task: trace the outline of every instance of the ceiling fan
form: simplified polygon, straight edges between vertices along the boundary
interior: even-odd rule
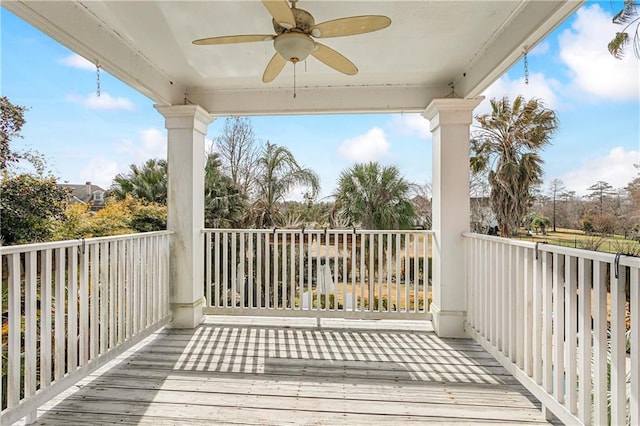
[[[261,0],[265,7],[272,17],[275,34],[235,35],[205,38],[192,41],[196,45],[213,45],[268,41],[273,41],[276,52],[266,67],[262,79],[264,83],[272,82],[280,73],[288,61],[294,63],[304,60],[310,55],[332,68],[347,75],[355,75],[358,71],[357,67],[343,55],[323,44],[316,42],[313,38],[326,38],[356,35],[381,30],[391,25],[391,20],[388,16],[374,15],[354,16],[337,19],[317,24],[310,13],[296,7],[297,0],[290,0],[291,8],[286,0]]]

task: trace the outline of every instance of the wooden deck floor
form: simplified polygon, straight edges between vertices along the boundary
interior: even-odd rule
[[[314,320],[251,318],[209,317],[205,324],[194,330],[164,330],[158,333],[143,347],[129,353],[120,363],[87,378],[39,416],[38,424],[143,424],[166,425],[259,424],[344,424],[353,425],[449,423],[545,423],[539,403],[485,351],[471,340],[440,339],[426,327],[428,323],[379,321],[323,321],[323,328],[317,328]]]

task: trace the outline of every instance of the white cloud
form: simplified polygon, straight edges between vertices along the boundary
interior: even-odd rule
[[[345,140],[338,148],[339,155],[346,159],[358,162],[364,162],[381,160],[389,156],[389,149],[390,145],[383,130],[378,127],[374,127],[365,134],[357,136],[353,138]]]
[[[534,98],[540,99],[548,108],[557,109],[560,103],[556,95],[560,90],[561,84],[557,80],[547,77],[541,73],[534,73],[529,76],[529,83],[526,84],[524,77],[515,80],[511,80],[507,75],[504,75],[490,86],[483,94],[485,98],[475,111],[476,114],[485,114],[491,111],[489,100],[492,98],[500,99],[506,95],[512,102],[517,96],[521,95],[527,100]]]
[[[107,189],[111,186],[113,178],[123,170],[119,170],[117,163],[108,159],[105,157],[96,156],[91,158],[87,164],[83,167],[79,173],[82,177],[83,181],[88,181],[105,189]],[[73,182],[77,184],[81,182]]]
[[[560,55],[561,60],[569,67],[572,79],[577,87],[600,98],[619,100],[631,100],[640,98],[640,62],[635,58],[630,45],[623,60],[614,59],[607,50],[607,44],[621,28],[611,22],[612,17],[605,13],[597,3],[589,7],[585,7],[578,10],[576,19],[570,29],[565,30],[559,37]]]
[[[534,47],[529,53],[529,55],[534,56],[540,56],[544,55],[548,53],[550,49],[550,43],[547,41],[543,41]]]
[[[615,147],[604,158],[596,158],[584,161],[578,169],[572,170],[558,177],[562,180],[567,188],[574,191],[579,195],[583,195],[587,193],[586,188],[599,181],[604,181],[609,183],[615,188],[620,188],[626,186],[637,174],[637,170],[634,166],[634,164],[640,163],[640,151],[625,151],[623,147]]]
[[[430,122],[420,114],[410,113],[404,114],[394,115],[391,120],[390,125],[391,130],[398,134],[407,136],[416,135],[424,139],[431,137],[430,126]]]
[[[106,92],[102,92],[99,98],[96,93],[89,94],[85,97],[77,95],[69,95],[67,100],[81,104],[90,109],[99,110],[124,110],[131,111],[136,109],[132,101],[123,97],[113,97]]]
[[[122,140],[116,144],[115,149],[118,154],[126,158],[129,164],[139,164],[151,158],[166,158],[167,154],[167,142],[166,135],[161,131],[155,128],[150,128],[142,131],[139,136],[139,141],[135,143],[130,140]]]
[[[60,59],[59,62],[67,66],[80,69],[92,71],[96,71],[96,65],[87,60],[75,53]]]

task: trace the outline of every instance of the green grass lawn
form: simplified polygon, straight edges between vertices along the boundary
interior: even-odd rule
[[[518,239],[525,241],[542,242],[568,247],[612,253],[616,253],[620,252],[631,255],[640,256],[640,242],[625,239],[622,235],[601,236],[587,235],[582,231],[573,229],[557,229],[556,233],[548,230],[547,235],[537,234],[527,235],[526,230],[522,230]]]

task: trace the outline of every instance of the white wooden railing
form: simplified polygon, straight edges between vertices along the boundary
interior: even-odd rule
[[[205,233],[206,251],[206,278],[205,291],[208,313],[251,315],[284,315],[365,318],[428,318],[430,256],[432,231],[303,230],[279,229],[264,230],[206,229]]]
[[[1,423],[8,425],[24,417],[28,423],[34,421],[37,408],[45,402],[87,374],[132,346],[166,323],[169,318],[169,299],[168,268],[170,232],[162,231],[111,237],[15,246],[0,247],[0,275],[2,279],[2,386],[2,406]]]
[[[640,424],[640,258],[567,248],[466,233],[468,301],[467,332],[495,357],[540,400],[544,407],[566,424]]]

